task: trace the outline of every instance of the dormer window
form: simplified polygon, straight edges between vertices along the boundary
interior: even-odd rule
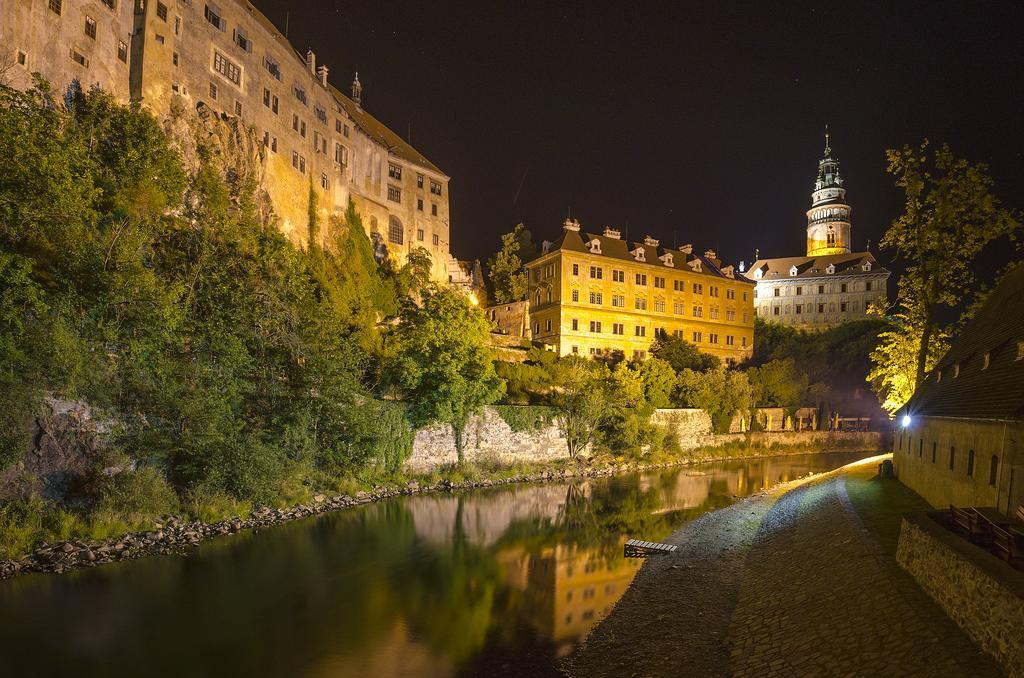
[[[798,270],[796,266],[795,265],[790,268],[789,273],[790,276],[795,276],[798,274]]]
[[[940,383],[941,381],[942,375],[942,371],[940,370],[936,370],[936,383]]]
[[[634,253],[635,259],[638,261],[645,262],[645,252],[644,248],[640,247],[635,250]]]
[[[1024,359],[1024,341],[1017,341],[1017,353],[1016,360],[1020,360]]]
[[[666,266],[670,267],[674,267],[673,255],[670,252],[664,255],[663,260]]]
[[[865,272],[869,271],[873,268],[871,262],[865,262],[865,263],[862,268]]]
[[[959,376],[960,368],[960,364],[956,362],[953,366],[953,378],[957,378]]]
[[[831,275],[835,273],[835,265],[830,263],[826,268],[826,273],[830,275]]]
[[[986,352],[983,356],[983,364],[981,369],[984,370],[988,368],[990,364],[990,353]]]
[[[759,268],[755,271],[754,276],[757,279],[761,279],[763,276],[763,270]]]
[[[601,254],[601,246],[599,240],[595,238],[589,243],[590,247],[590,252],[596,254]]]

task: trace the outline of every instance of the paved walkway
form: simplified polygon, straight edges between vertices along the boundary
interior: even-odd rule
[[[861,523],[846,494],[843,474],[833,474],[821,480],[804,484],[778,497],[757,497],[703,517],[674,535],[668,542],[681,545],[679,555],[649,560],[611,616],[595,629],[584,648],[566,667],[572,675],[659,676],[997,676],[1003,674],[993,660],[977,648],[879,545]]]

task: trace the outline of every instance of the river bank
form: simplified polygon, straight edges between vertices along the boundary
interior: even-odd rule
[[[581,650],[564,665],[571,675],[719,676],[848,675],[1001,675],[996,665],[967,638],[896,563],[894,534],[900,524],[889,516],[894,503],[906,511],[924,502],[896,481],[876,478],[875,468],[884,455],[826,473],[780,485],[695,520],[664,541],[679,547],[673,555],[649,559],[610,615],[594,629]]]
[[[448,467],[440,471],[392,477],[379,485],[369,480],[365,489],[339,494],[315,493],[309,501],[282,507],[257,507],[248,514],[211,522],[168,516],[150,529],[101,540],[71,540],[39,544],[25,555],[0,562],[0,580],[26,573],[62,573],[107,563],[151,556],[183,553],[209,539],[270,526],[391,498],[396,496],[491,487],[512,484],[603,477],[617,474],[657,470],[712,461],[739,460],[805,454],[810,452],[877,451],[876,445],[863,449],[869,435],[836,437],[826,448],[809,449],[811,443],[799,442],[782,445],[747,445],[737,442],[704,450],[690,450],[683,456],[650,462],[630,461],[608,455],[599,455],[592,459],[574,462],[562,461],[515,466],[478,464]]]

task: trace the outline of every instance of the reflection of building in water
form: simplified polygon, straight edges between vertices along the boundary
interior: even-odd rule
[[[545,549],[530,559],[526,611],[530,621],[537,631],[554,641],[561,656],[568,654],[596,623],[608,613],[626,590],[642,563],[639,559],[626,559],[620,556],[624,537],[614,549],[615,554],[610,558],[603,556],[598,549],[578,549],[574,546],[560,545]]]

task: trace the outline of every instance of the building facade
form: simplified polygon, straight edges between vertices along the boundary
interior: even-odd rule
[[[533,339],[551,346],[561,355],[577,354],[592,357],[645,358],[658,332],[678,336],[726,362],[735,363],[749,356],[753,348],[753,283],[734,272],[731,266],[723,267],[713,251],[694,256],[690,244],[679,249],[662,248],[657,240],[647,237],[641,242],[630,244],[622,240],[618,231],[607,227],[601,235],[580,232],[579,222],[566,220],[561,238],[554,242],[543,242],[541,254],[527,264],[530,319]]]
[[[807,244],[805,256],[764,259],[757,259],[746,274],[756,282],[755,303],[757,314],[765,320],[811,330],[828,328],[850,321],[864,319],[870,304],[884,304],[889,272],[879,265],[871,252],[852,252],[852,236],[851,207],[846,201],[846,193],[840,173],[838,160],[832,157],[828,133],[826,143],[811,196],[811,207],[807,213]]]
[[[1003,279],[932,372],[928,374],[909,402],[896,414],[897,429],[893,445],[893,459],[897,478],[936,507],[945,508],[951,504],[962,507],[989,506],[1011,517],[1024,502],[1024,265],[1020,265]]]
[[[281,230],[295,243],[304,247],[310,238],[309,207],[315,193],[322,223],[342,215],[352,198],[369,234],[400,262],[413,247],[423,247],[432,255],[434,279],[447,282],[450,257],[449,177],[362,107],[362,86],[356,74],[349,97],[330,84],[327,64],[318,64],[314,52],[301,55],[266,17],[245,0],[221,0],[217,3],[195,0],[0,0],[0,73],[7,84],[24,89],[32,86],[32,73],[38,72],[60,93],[75,79],[86,89],[96,84],[122,102],[139,101],[169,128],[174,120],[206,108],[226,120],[238,121],[254,140],[268,193]],[[329,234],[322,229],[320,236],[328,244]]]

